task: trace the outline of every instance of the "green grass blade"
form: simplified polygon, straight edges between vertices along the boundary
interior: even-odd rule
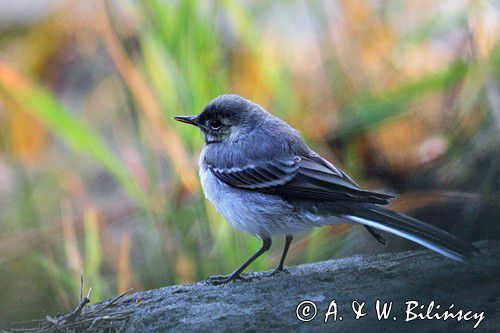
[[[369,128],[375,126],[381,122],[405,111],[405,106],[414,99],[430,92],[443,90],[450,87],[464,77],[468,69],[468,64],[462,61],[457,61],[445,70],[429,74],[415,81],[402,86],[395,91],[391,91],[377,95],[368,95],[355,97],[351,103],[347,105],[343,112],[339,127],[340,133],[340,137],[347,139],[365,131]]]
[[[55,135],[77,152],[85,154],[91,157],[110,173],[124,189],[138,204],[145,205],[145,197],[141,190],[121,163],[106,146],[97,133],[85,124],[70,114],[60,102],[48,91],[40,87],[36,87],[24,89],[20,86],[11,85],[7,86],[4,81],[0,81],[0,88],[20,106],[36,118]]]

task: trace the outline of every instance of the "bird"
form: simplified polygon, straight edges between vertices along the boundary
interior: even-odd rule
[[[343,223],[362,224],[379,243],[386,244],[386,240],[379,231],[391,233],[410,240],[452,259],[462,261],[479,251],[474,245],[432,225],[383,207],[393,199],[393,195],[361,189],[346,173],[311,149],[305,142],[299,132],[284,121],[272,115],[258,104],[236,94],[225,94],[212,99],[198,115],[172,117],[177,121],[196,126],[200,130],[205,142],[199,158],[199,174],[203,191],[207,199],[230,225],[242,232],[259,238],[262,242],[261,248],[233,272],[227,275],[209,277],[207,281],[213,284],[222,284],[236,280],[246,280],[241,274],[253,261],[271,248],[273,238],[284,237],[285,241],[279,264],[269,275],[283,272],[285,260],[294,236],[318,227]]]

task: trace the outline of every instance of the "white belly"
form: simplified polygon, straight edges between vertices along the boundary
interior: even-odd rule
[[[310,218],[296,212],[291,204],[277,196],[263,194],[258,192],[245,190],[232,187],[224,183],[214,176],[210,170],[200,167],[200,177],[204,193],[208,200],[213,204],[216,209],[232,226],[241,231],[247,233],[260,237],[268,237],[280,235],[293,234],[311,229],[319,224],[313,222]]]

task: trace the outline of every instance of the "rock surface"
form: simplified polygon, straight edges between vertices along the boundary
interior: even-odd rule
[[[130,295],[126,301],[117,306],[117,311],[132,307],[134,311],[126,326],[128,331],[243,331],[247,332],[268,331],[401,331],[431,331],[472,330],[480,318],[480,313],[484,311],[484,317],[477,326],[477,331],[496,331],[500,330],[499,298],[500,288],[499,241],[478,242],[482,255],[464,263],[456,262],[425,250],[369,256],[360,256],[292,267],[285,274],[265,278],[262,273],[254,273],[252,281],[215,286],[202,282],[186,285],[172,286]],[[471,319],[425,320],[417,319],[406,322],[407,301],[418,301],[419,306],[410,312],[426,314],[430,301],[436,302],[430,315],[442,314],[452,305],[451,313],[472,311],[466,318]],[[314,302],[317,309],[316,317],[308,322],[299,321],[296,312],[297,305],[305,300]],[[383,302],[392,302],[392,310],[387,320],[377,320],[375,303],[377,299]],[[362,311],[367,314],[357,321],[351,306],[353,301],[366,302]],[[337,306],[337,321],[331,314],[325,324],[325,315],[333,299]],[[307,309],[298,312],[307,317]],[[309,315],[315,312],[311,306]],[[425,309],[418,309],[423,304]]]

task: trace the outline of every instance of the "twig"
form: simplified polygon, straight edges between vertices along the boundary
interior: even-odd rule
[[[66,316],[62,318],[63,320],[68,321],[74,321],[76,317],[78,317],[81,313],[83,309],[90,301],[90,296],[92,289],[93,288],[90,288],[86,297],[83,298],[83,299],[78,306],[73,312]]]
[[[98,332],[102,331],[109,332],[119,332],[123,330],[130,315],[135,309],[128,309],[123,311],[115,312],[109,308],[116,304],[133,291],[133,288],[113,298],[105,304],[94,310],[86,312],[84,311],[90,300],[92,289],[90,287],[86,296],[83,296],[83,274],[80,275],[80,303],[70,314],[61,314],[55,317],[47,316],[41,320],[25,321],[14,325],[31,323],[34,326],[25,328],[11,328],[7,331],[14,332],[37,332],[82,331],[86,331],[90,330]],[[107,309],[111,311],[104,311]]]
[[[83,287],[84,283],[83,278],[83,271],[81,271],[80,274],[80,292],[79,299],[80,303],[82,302],[83,292]]]
[[[112,305],[117,301],[123,297],[129,294],[135,290],[132,288],[127,291],[119,295],[112,299],[111,300],[109,303],[107,303],[103,306],[95,311],[94,313],[97,313],[102,311]]]

